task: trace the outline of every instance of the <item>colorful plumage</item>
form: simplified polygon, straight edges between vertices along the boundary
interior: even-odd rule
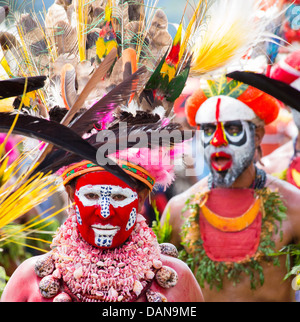
[[[178,98],[182,91],[184,87],[188,77],[190,69],[190,60],[187,61],[184,68],[182,72],[178,73],[179,54],[181,48],[182,24],[180,24],[175,37],[171,48],[169,52],[165,54],[160,63],[154,72],[151,76],[146,86],[146,90],[152,90],[155,97],[162,100],[166,99],[166,101],[170,102],[174,102]]]
[[[238,0],[226,1],[215,0],[199,1],[186,28],[182,19],[173,42],[167,31],[168,24],[166,16],[162,10],[148,9],[152,6],[145,7],[142,2],[123,1],[116,6],[116,1],[95,1],[79,0],[72,4],[62,5],[58,1],[47,11],[45,29],[41,29],[38,35],[45,36],[41,44],[46,44],[50,63],[47,72],[49,80],[43,91],[47,97],[57,89],[58,100],[41,100],[52,103],[46,108],[50,109],[62,100],[69,111],[61,123],[74,129],[81,123],[70,123],[72,118],[81,107],[88,111],[81,118],[82,123],[78,131],[82,135],[88,135],[94,123],[100,123],[116,108],[140,109],[146,111],[154,111],[156,107],[163,106],[166,118],[172,116],[174,102],[181,93],[192,70],[193,74],[202,75],[203,71],[212,71],[224,65],[238,52],[242,52],[250,43],[247,35],[240,35],[241,31],[247,28],[254,20],[255,12],[252,0],[247,0],[245,4],[237,3],[241,13],[232,5]],[[32,51],[33,47],[27,48],[25,54],[18,45],[9,47],[10,52],[20,52],[20,57],[28,57],[28,66],[21,69],[22,73],[37,74],[38,68],[31,68],[30,59],[35,63],[42,51]],[[119,95],[114,107],[104,112],[105,102],[115,95],[119,85],[124,87],[125,98]],[[125,91],[126,80],[130,81],[140,65],[147,65],[149,70],[144,72],[130,84],[130,91]],[[258,22],[252,40],[260,37],[265,24]],[[30,26],[39,27],[38,23],[26,17],[27,27],[17,29],[31,31]],[[89,52],[90,44],[96,46],[96,56]],[[209,16],[211,7],[215,3],[213,11],[217,16]],[[243,29],[239,30],[239,23],[244,23]],[[19,37],[24,40],[28,35],[23,34]],[[230,11],[230,18],[223,14]],[[48,145],[47,153],[52,150]],[[247,9],[249,17],[245,19]],[[89,114],[93,117],[88,122]],[[217,41],[212,42],[215,36]],[[19,22],[19,26],[25,25]]]
[[[193,58],[191,64],[191,76],[200,76],[215,71],[241,59],[248,51],[264,41],[275,41],[271,39],[276,37],[269,29],[270,22],[274,17],[259,17],[260,5],[261,1],[251,0],[239,1],[241,0],[223,0],[221,1],[212,1],[211,7],[208,11],[204,21],[204,26],[200,25],[195,31],[191,40]]]
[[[114,28],[112,24],[112,8],[110,4],[108,3],[105,8],[105,16],[104,25],[100,31],[98,40],[96,42],[96,48],[97,58],[100,63],[105,56],[110,52],[112,48],[118,48],[118,45],[116,35]]]
[[[9,77],[24,76],[47,75],[49,79],[44,89],[35,93],[44,105],[46,110],[50,110],[62,101],[68,111],[59,124],[40,118],[20,114],[12,131],[22,135],[36,138],[49,143],[32,164],[25,177],[17,185],[21,190],[19,195],[10,195],[14,198],[11,204],[5,203],[13,190],[8,190],[6,195],[0,188],[0,213],[13,218],[12,214],[21,213],[27,206],[32,207],[35,197],[39,200],[52,192],[52,188],[46,192],[39,190],[45,185],[37,171],[57,170],[65,165],[85,159],[97,164],[96,151],[101,144],[95,141],[98,129],[95,124],[109,123],[112,118],[118,125],[120,115],[130,114],[131,127],[126,130],[136,138],[139,130],[146,132],[148,137],[154,132],[163,129],[171,130],[177,128],[172,121],[173,103],[183,90],[191,69],[194,75],[198,76],[225,66],[229,61],[260,40],[265,24],[256,21],[252,5],[254,1],[220,0],[200,0],[186,28],[182,19],[173,42],[168,32],[168,22],[165,14],[162,10],[154,8],[157,1],[147,1],[147,7],[140,1],[90,1],[86,0],[62,1],[57,0],[46,13],[44,29],[35,17],[25,16],[16,23],[18,34],[15,38],[11,35],[1,34],[0,40],[5,57],[1,61]],[[104,168],[133,186],[137,183],[116,165],[105,164]],[[0,115],[0,131],[11,131],[11,125],[15,120],[15,115],[5,114]],[[165,114],[151,123],[144,123],[158,106],[165,110]],[[0,170],[0,179],[6,182],[13,170],[4,163]],[[127,136],[114,129],[118,148],[127,140]],[[138,152],[131,152],[132,159],[138,160],[144,149],[154,148],[145,143]],[[217,3],[212,16],[206,14],[213,3]],[[158,169],[150,169],[164,175],[160,164]],[[22,198],[19,209],[16,204],[18,197]],[[137,68],[141,65],[147,66],[149,70]],[[77,119],[72,119],[78,112],[82,113]],[[254,28],[252,35],[249,35],[249,28]],[[155,148],[161,143],[155,142]],[[35,189],[29,186],[34,183]],[[29,191],[30,195],[22,194]],[[11,214],[4,212],[10,210]]]
[[[76,71],[73,65],[68,63],[63,66],[61,73],[61,92],[65,107],[69,110],[73,105],[75,102],[77,97],[76,84]]]
[[[165,80],[165,78],[168,83],[175,77],[177,67],[179,60],[179,54],[181,46],[182,26],[182,24],[180,24],[176,33],[175,37],[173,41],[172,47],[168,55],[165,60],[160,72],[163,80]]]

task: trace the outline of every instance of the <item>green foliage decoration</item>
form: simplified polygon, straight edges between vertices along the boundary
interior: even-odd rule
[[[224,277],[226,277],[235,284],[239,283],[242,272],[249,276],[251,289],[256,289],[258,285],[264,285],[264,274],[262,265],[262,261],[266,261],[271,262],[275,265],[279,265],[278,257],[274,256],[275,250],[275,244],[272,238],[274,232],[279,233],[282,239],[282,232],[281,230],[282,222],[286,217],[286,208],[277,192],[273,192],[266,188],[256,191],[263,202],[262,215],[262,227],[259,247],[255,255],[240,262],[215,262],[208,257],[203,247],[203,240],[201,239],[199,225],[199,197],[192,196],[187,202],[183,212],[189,209],[191,212],[191,216],[187,218],[182,228],[183,239],[182,244],[184,248],[179,253],[179,258],[187,263],[187,264],[194,273],[201,287],[204,288],[206,282],[212,290],[214,286],[218,290],[222,290]],[[190,238],[192,233],[194,238]]]

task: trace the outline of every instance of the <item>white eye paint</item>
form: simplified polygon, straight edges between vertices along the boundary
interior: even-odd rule
[[[82,204],[86,207],[93,206],[101,206],[101,216],[106,219],[110,214],[109,208],[110,204],[115,208],[124,207],[130,204],[138,198],[138,194],[134,191],[129,188],[123,188],[119,186],[105,185],[88,185],[81,187],[78,191],[74,192]],[[124,200],[114,200],[113,197],[115,195],[120,195],[124,196]],[[94,196],[96,197],[91,199],[87,197],[90,194],[96,195]]]
[[[138,194],[129,188],[123,188],[119,186],[103,185],[87,185],[82,187],[76,191],[76,195],[84,206],[93,206],[100,205],[103,199],[110,198],[110,203],[116,208],[125,206],[131,203],[138,198]],[[123,195],[125,198],[122,200],[113,200],[111,197],[115,195]],[[93,194],[98,195],[98,199],[90,199],[86,197],[88,194]]]
[[[209,144],[205,149],[205,158],[207,163],[210,164],[211,154],[218,152],[223,152],[228,154],[232,156],[233,163],[230,169],[225,172],[227,173],[219,173],[211,168],[212,177],[214,186],[219,187],[230,187],[235,181],[251,163],[253,160],[255,152],[255,129],[251,127],[246,121],[243,126],[243,135],[246,134],[246,140],[245,144],[240,145],[232,143],[225,147],[217,148]],[[230,136],[231,141],[234,136]],[[237,136],[241,139],[240,134]]]
[[[245,128],[243,128],[243,129],[240,133],[236,135],[232,135],[225,130],[226,136],[232,143],[236,143],[240,142],[243,137],[245,133]]]
[[[202,142],[206,145],[208,145],[214,136],[215,132],[215,131],[210,135],[205,135],[203,130],[202,132],[201,130],[201,138]]]

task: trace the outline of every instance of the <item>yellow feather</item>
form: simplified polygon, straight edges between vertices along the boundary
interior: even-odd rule
[[[183,40],[181,46],[179,56],[179,61],[180,61],[187,47],[192,34],[193,29],[194,31],[196,21],[199,16],[199,12],[201,5],[202,7],[203,0],[200,0],[197,6],[189,23],[186,29]],[[205,11],[207,8],[207,0],[205,0]],[[200,24],[201,23],[203,18],[200,19],[202,20],[198,23]]]
[[[195,43],[192,49],[193,58],[191,65],[191,76],[199,76],[216,70],[236,60],[241,59],[247,52],[251,48],[264,41],[269,41],[274,35],[267,30],[273,17],[260,19],[258,15],[259,11],[259,2],[252,0],[220,0],[215,2],[206,15],[206,19],[204,26],[200,26],[194,34]]]
[[[7,75],[11,77],[12,76],[13,76],[12,72],[8,63],[4,55],[3,58],[2,58],[0,63],[3,68],[7,74]]]
[[[210,37],[210,35],[205,36],[202,42],[201,46],[194,51],[195,55],[192,64],[192,72],[199,74],[203,74],[212,71],[221,67],[232,58],[233,58],[237,51],[243,44],[244,37],[240,37],[238,25],[236,23],[230,27],[227,32],[222,38],[218,37]]]
[[[21,184],[22,176],[17,177],[16,182],[10,184],[8,180],[3,185],[3,181],[0,189],[0,229],[23,215],[53,194],[59,188],[59,184],[56,182],[56,178],[50,178],[48,175],[38,174]],[[8,167],[6,167],[8,158],[5,159],[0,169],[0,172],[3,176],[7,170],[10,174],[14,172],[20,167],[20,163],[24,156],[22,155]]]
[[[1,99],[0,102],[0,112],[10,112],[14,111],[13,103],[15,99],[15,97],[13,97],[11,98]]]
[[[80,61],[82,61],[86,60],[86,40],[87,32],[88,14],[89,2],[84,0],[77,0],[75,6],[77,17],[77,31],[78,41],[79,55]]]
[[[300,187],[300,174],[296,169],[292,169],[292,176],[294,180],[298,187]]]

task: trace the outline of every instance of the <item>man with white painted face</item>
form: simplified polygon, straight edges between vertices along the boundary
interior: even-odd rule
[[[266,174],[263,170],[256,168],[255,161],[259,156],[261,143],[264,133],[264,126],[276,119],[280,106],[279,102],[272,97],[250,86],[224,77],[209,81],[207,85],[194,93],[188,100],[186,106],[186,113],[189,123],[202,131],[205,159],[210,168],[210,174],[185,192],[172,198],[169,202],[162,217],[162,223],[166,222],[168,212],[172,229],[171,243],[182,249],[180,258],[186,261],[193,271],[201,287],[205,301],[248,301],[294,301],[294,294],[290,279],[283,281],[287,272],[285,255],[273,256],[285,246],[298,241],[300,236],[300,224],[299,207],[300,195],[299,190],[283,181]]]

